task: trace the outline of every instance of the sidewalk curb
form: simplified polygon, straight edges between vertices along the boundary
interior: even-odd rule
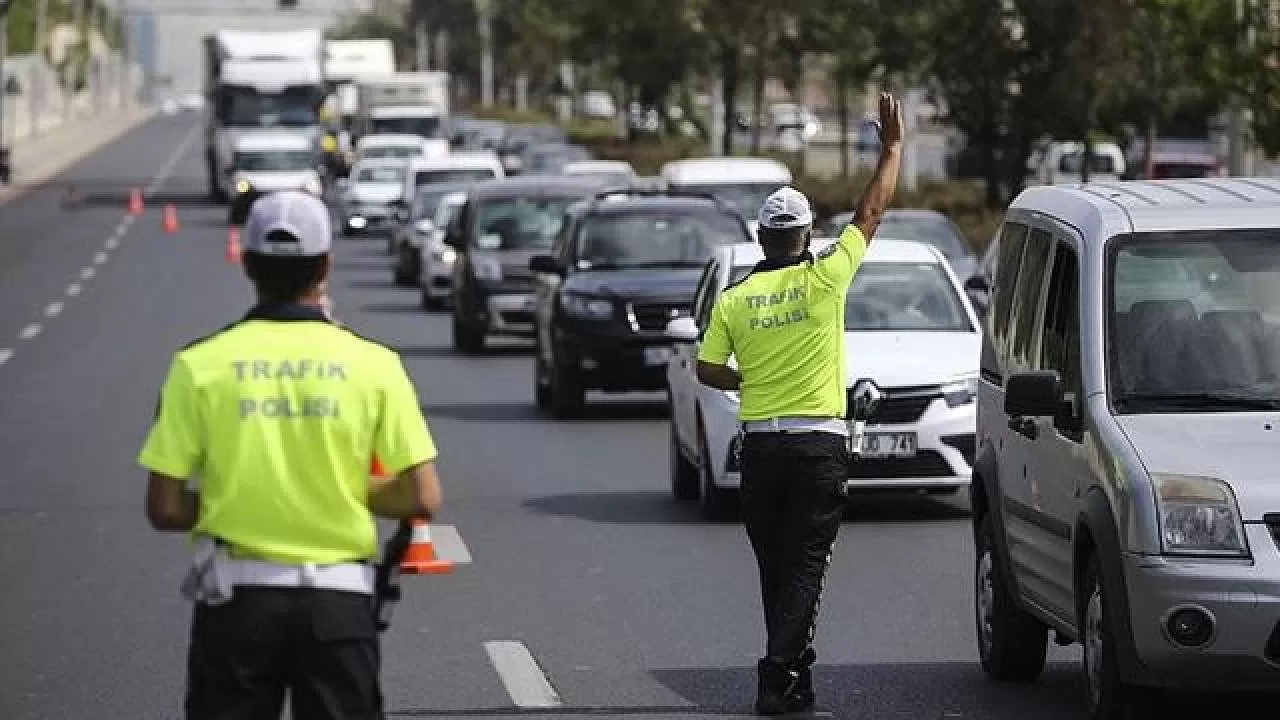
[[[158,115],[158,109],[143,107],[119,114],[104,122],[102,118],[80,118],[50,131],[14,148],[14,155],[20,157],[26,154],[22,152],[22,146],[47,141],[61,133],[72,132],[77,141],[69,151],[29,173],[16,173],[17,181],[5,186],[0,186],[0,208],[32,190],[46,184],[72,166],[128,132],[144,124]],[[76,131],[96,127],[103,131],[90,133]]]

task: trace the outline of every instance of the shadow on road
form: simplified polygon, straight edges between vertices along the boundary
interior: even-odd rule
[[[896,492],[851,492],[845,514],[845,522],[882,524],[887,523],[916,523],[924,521],[958,520],[970,517],[971,513],[966,496],[962,494],[955,498],[935,497],[910,491]]]
[[[694,504],[677,502],[670,493],[656,492],[616,492],[612,493],[573,493],[535,497],[524,501],[523,506],[539,513],[555,516],[575,518],[598,524],[640,525],[719,524],[703,519]]]
[[[515,345],[492,347],[487,348],[483,353],[470,355],[462,353],[447,345],[397,345],[393,347],[403,358],[441,358],[448,357],[482,359],[487,357],[496,358],[526,356],[530,354],[532,349],[528,346]]]
[[[392,314],[425,314],[419,303],[414,301],[406,301],[404,302],[386,302],[368,303],[361,306],[362,312]]]
[[[390,272],[390,263],[385,260],[375,260],[372,258],[354,259],[335,260],[332,264],[332,269],[336,272]]]
[[[440,417],[467,422],[484,423],[505,423],[558,422],[540,411],[532,402],[469,402],[465,403],[436,403],[423,405],[422,410],[429,417]],[[665,404],[616,402],[592,404],[588,405],[581,418],[569,422],[660,419],[666,417],[667,412]],[[409,357],[413,356],[402,351],[402,355]]]
[[[403,289],[395,283],[389,276],[388,278],[379,280],[369,279],[354,279],[346,280],[344,284],[348,287],[354,289],[386,290],[387,289]]]
[[[128,206],[130,195],[130,187],[116,187],[108,189],[97,189],[72,182],[64,183],[65,193],[75,198],[76,204],[91,207],[115,207],[124,208]],[[174,191],[162,191],[144,196],[144,206],[148,208],[162,207],[166,205],[206,207],[219,207],[211,201],[207,192],[192,190],[186,191],[176,190]]]

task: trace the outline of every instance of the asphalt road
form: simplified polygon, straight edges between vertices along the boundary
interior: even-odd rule
[[[746,716],[754,689],[754,666],[762,641],[752,559],[740,526],[709,523],[668,497],[664,408],[653,398],[605,402],[587,420],[558,424],[534,413],[529,351],[515,342],[479,359],[452,354],[447,318],[421,313],[414,292],[393,287],[382,241],[340,241],[333,288],[339,316],[354,327],[401,350],[439,443],[447,509],[445,516],[474,559],[450,575],[406,580],[406,598],[386,639],[384,680],[390,717],[552,717],[689,718]],[[189,610],[177,593],[186,558],[181,537],[152,534],[141,512],[144,476],[134,463],[172,350],[233,320],[247,307],[249,288],[237,265],[224,263],[224,209],[204,205],[199,133],[191,116],[156,119],[72,168],[61,183],[38,189],[0,208],[0,584],[0,717],[8,720],[163,719],[180,717]],[[839,718],[1078,718],[1082,711],[1076,649],[1053,649],[1053,664],[1035,688],[988,684],[977,665],[971,618],[972,545],[963,504],[887,495],[858,499],[838,543],[824,598],[817,680],[824,714]],[[153,188],[144,215],[123,225],[130,186]],[[181,229],[164,233],[160,212],[167,202],[176,206]],[[67,181],[81,189],[79,205],[62,207]]]

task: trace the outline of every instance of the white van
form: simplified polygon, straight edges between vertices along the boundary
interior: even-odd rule
[[[1085,147],[1081,142],[1067,141],[1051,143],[1044,152],[1035,169],[1035,184],[1055,185],[1083,183],[1082,171]],[[1102,142],[1093,144],[1090,165],[1090,182],[1112,182],[1120,180],[1126,173],[1126,163],[1123,151],[1116,142]]]
[[[769,194],[780,187],[791,184],[793,177],[787,166],[773,159],[748,157],[708,157],[674,161],[664,164],[660,173],[667,188],[674,191],[702,192],[712,195],[736,209],[746,220],[755,233],[757,212]]]
[[[405,177],[405,188],[402,197],[411,198],[416,196],[417,188],[425,185],[438,184],[450,184],[462,182],[476,182],[505,178],[505,172],[500,158],[494,152],[459,152],[439,157],[415,160],[411,162]]]

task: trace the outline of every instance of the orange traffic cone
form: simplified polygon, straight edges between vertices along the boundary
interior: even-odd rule
[[[233,226],[228,229],[227,242],[224,258],[228,263],[239,263],[241,258],[240,232],[238,227]]]
[[[400,569],[401,574],[445,574],[453,571],[453,562],[437,558],[430,536],[429,525],[424,519],[413,519],[411,523],[413,531],[409,546],[401,562]]]
[[[163,213],[163,228],[166,233],[175,233],[179,231],[179,223],[176,208],[172,203],[165,206]]]
[[[130,192],[128,211],[130,215],[137,216],[142,214],[144,210],[143,198],[141,191],[137,188],[132,188]]]

